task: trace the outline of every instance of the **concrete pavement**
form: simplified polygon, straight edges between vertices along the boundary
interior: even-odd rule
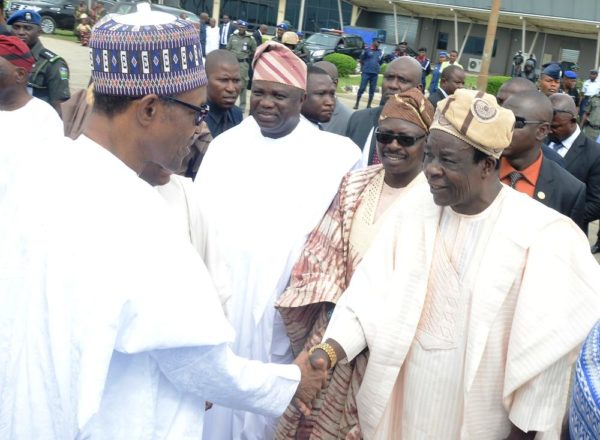
[[[46,36],[42,36],[41,39],[43,46],[56,53],[65,59],[69,67],[70,75],[70,87],[71,91],[79,89],[86,88],[89,82],[90,78],[89,49],[77,43],[53,37]]]

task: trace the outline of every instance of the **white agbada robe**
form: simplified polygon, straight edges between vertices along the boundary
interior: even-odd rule
[[[235,336],[226,319],[208,273],[197,252],[182,235],[159,194],[116,157],[83,135],[75,142],[65,139],[54,145],[32,146],[28,149],[0,149],[0,356],[0,438],[13,440],[94,438],[103,439],[197,439],[201,437],[205,399],[271,415],[279,414],[286,408],[297,387],[300,371],[295,365],[263,365],[236,357],[227,344]]]
[[[207,25],[206,28],[206,55],[213,51],[219,49],[219,43],[220,36],[219,27],[215,26],[214,28]]]
[[[524,195],[504,186],[496,201],[480,216],[461,216],[435,205],[431,197],[406,199],[394,220],[385,225],[357,269],[347,290],[336,307],[324,338],[332,338],[342,345],[350,361],[368,345],[370,356],[363,382],[357,395],[358,416],[365,439],[433,439],[444,433],[448,439],[501,440],[509,434],[511,422],[524,431],[538,431],[537,438],[558,440],[562,420],[565,410],[570,367],[583,340],[600,315],[600,268],[590,252],[587,239],[571,220]],[[440,259],[440,248],[447,248],[448,256]]]
[[[209,221],[203,210],[197,193],[198,189],[189,178],[177,175],[171,175],[169,182],[164,185],[154,187],[167,203],[180,229],[196,250],[205,264],[218,292],[222,304],[225,310],[227,302],[231,295],[229,269],[223,257],[219,244],[214,222]]]
[[[35,97],[32,97],[25,105],[18,109],[10,111],[0,110],[0,126],[2,130],[0,149],[3,144],[16,143],[22,148],[24,140],[28,142],[46,142],[56,138],[62,138],[64,135],[63,123],[55,109],[49,104]]]
[[[360,160],[360,150],[349,138],[322,131],[302,117],[297,127],[287,136],[277,139],[263,136],[254,118],[248,117],[239,125],[223,133],[212,141],[195,181],[199,188],[205,210],[216,223],[220,239],[223,244],[225,257],[232,273],[232,297],[229,303],[228,316],[236,331],[236,339],[233,345],[235,354],[264,362],[290,362],[292,358],[290,343],[279,315],[275,313],[274,302],[287,285],[292,267],[296,261],[308,235],[321,219],[336,193],[341,179]],[[248,439],[264,440],[272,437],[275,420],[243,412],[216,407],[207,413],[205,439],[215,440]]]

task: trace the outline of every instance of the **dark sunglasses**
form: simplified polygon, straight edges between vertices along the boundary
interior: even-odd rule
[[[540,124],[545,122],[547,121],[530,120],[526,120],[526,119],[522,117],[516,116],[515,119],[515,128],[517,129],[521,129],[525,127],[526,125],[531,124]]]
[[[414,145],[419,140],[426,137],[428,135],[426,134],[416,137],[386,132],[380,132],[378,128],[375,131],[376,141],[382,144],[389,144],[396,140],[398,144],[404,147],[409,147]]]
[[[200,106],[197,106],[175,98],[171,96],[162,96],[161,99],[178,104],[195,111],[197,113],[195,121],[195,125],[200,125],[204,120],[208,114],[210,108],[208,104],[204,104]]]

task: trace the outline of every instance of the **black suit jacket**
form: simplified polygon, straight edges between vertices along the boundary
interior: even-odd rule
[[[378,124],[379,117],[384,106],[379,106],[366,109],[360,110],[353,113],[349,120],[346,135],[348,137],[363,151],[368,137],[371,132]],[[369,159],[368,164],[371,165],[375,151],[375,136],[373,135],[369,146]]]
[[[262,43],[262,35],[259,30],[256,30],[252,35],[256,42],[258,48]]]
[[[235,30],[235,28],[232,22],[230,22],[227,34],[227,42]],[[221,48],[224,48],[226,45],[225,46],[221,44],[221,40],[224,24],[221,24],[219,27],[219,43]]]
[[[434,109],[436,108],[438,102],[446,98],[442,91],[438,88],[434,93],[430,94],[428,98],[432,105],[433,105]]]
[[[586,185],[586,194],[585,217],[584,219],[586,223],[600,218],[600,145],[586,135],[582,132],[576,139],[571,147],[565,156],[565,169]]]
[[[553,161],[543,157],[540,171],[533,195],[534,199],[570,218],[583,230],[587,231],[587,222],[585,222],[586,186],[566,170]]]

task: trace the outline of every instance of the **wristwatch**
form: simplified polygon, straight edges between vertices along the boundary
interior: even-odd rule
[[[317,349],[321,349],[322,350],[326,353],[328,357],[330,362],[330,366],[329,367],[330,369],[334,367],[336,365],[337,361],[337,356],[334,349],[333,348],[330,344],[326,343],[320,343],[310,348],[308,352],[309,356],[311,356]]]

